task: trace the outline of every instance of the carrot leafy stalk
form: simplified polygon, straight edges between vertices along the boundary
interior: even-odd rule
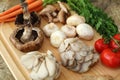
[[[116,35],[114,34],[118,33],[118,28],[115,24],[113,20],[109,17],[108,16],[105,12],[100,9],[96,7],[88,0],[73,0],[75,1],[71,0],[67,0],[67,2],[71,9],[72,9],[78,13],[79,15],[83,15],[85,18],[87,23],[91,25],[92,25],[93,28],[104,38],[106,43],[109,43],[110,39],[111,41],[111,36]]]

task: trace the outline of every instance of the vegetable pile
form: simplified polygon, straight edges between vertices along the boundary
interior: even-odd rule
[[[120,42],[119,44],[120,40],[120,33],[114,35],[112,40],[111,40],[109,44],[104,43],[104,39],[103,38],[99,39],[96,41],[94,46],[96,50],[96,51],[100,53],[100,58],[102,63],[107,66],[111,68],[119,68],[120,66]]]
[[[110,43],[109,42],[111,38],[111,36],[114,36],[117,32],[118,34],[118,29],[116,25],[115,25],[113,20],[109,17],[108,17],[106,13],[105,13],[100,9],[99,9],[92,5],[92,3],[88,0],[44,0],[44,5],[50,4],[54,3],[58,1],[63,1],[67,3],[72,10],[73,10],[80,15],[84,16],[86,20],[86,23],[90,24],[101,36],[102,34],[102,36],[105,40],[106,43]]]
[[[117,32],[118,34],[118,29],[116,25],[115,25],[113,20],[109,17],[100,9],[99,9],[92,5],[92,3],[88,0],[73,0],[75,1],[71,0],[47,0],[41,1],[43,0],[27,0],[28,4],[28,8],[30,12],[35,11],[39,11],[44,7],[42,6],[47,6],[45,5],[56,3],[58,1],[62,1],[67,3],[71,9],[80,15],[84,16],[86,20],[86,23],[90,24],[101,36],[102,34],[102,36],[105,40],[106,43],[110,43],[109,42],[111,38],[111,36],[114,36]],[[20,5],[21,4],[19,4],[15,6],[2,13],[0,13],[0,22],[5,22],[14,21],[16,16],[17,15],[21,13],[22,13],[22,9]]]
[[[23,11],[21,7],[21,4],[17,4],[19,5],[14,6],[11,8],[1,13],[0,14],[0,22],[6,22],[15,21],[17,15],[22,13]],[[35,11],[39,11],[43,8],[42,5],[43,1],[41,0],[26,0],[28,4],[28,10],[31,12]]]

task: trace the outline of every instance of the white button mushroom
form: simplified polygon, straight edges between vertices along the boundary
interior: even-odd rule
[[[59,30],[54,32],[53,32],[50,37],[50,41],[52,45],[52,46],[56,47],[60,47],[59,46],[66,37],[66,35],[64,34],[65,33]]]
[[[76,28],[76,31],[79,37],[79,38],[87,40],[92,40],[94,36],[94,32],[91,26],[85,23],[81,23],[83,24],[79,24]]]
[[[60,29],[59,28],[56,24],[52,23],[50,23],[48,24],[43,27],[43,30],[44,32],[47,37],[50,37],[51,34],[56,31]]]
[[[61,31],[63,31],[67,37],[75,37],[76,35],[76,30],[74,26],[66,25],[65,25],[61,27]]]
[[[80,24],[81,23],[85,23],[85,18],[82,16],[77,15],[79,14],[75,14],[67,18],[66,23],[69,25],[76,26]]]

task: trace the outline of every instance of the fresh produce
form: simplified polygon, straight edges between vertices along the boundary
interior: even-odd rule
[[[44,17],[44,16],[48,18],[48,22],[56,22],[54,23],[59,22],[64,24],[65,22],[66,24],[66,19],[69,15],[71,13],[69,13],[67,8],[62,2],[58,1],[57,4],[58,2],[59,7],[55,5],[49,5],[45,6],[45,8],[37,14],[41,15],[40,16]]]
[[[1,13],[0,12],[0,17],[8,14],[15,11],[16,10],[21,8],[21,5],[19,4],[17,5],[16,5],[9,9]],[[27,0],[25,1],[29,4],[28,5],[35,1],[36,0]]]
[[[50,37],[50,41],[52,45],[53,46],[57,48],[59,47],[62,42],[66,37],[66,35],[64,34],[65,33],[60,30],[57,31],[53,32]]]
[[[110,42],[110,47],[113,49],[119,49],[120,47],[120,33],[114,35],[112,40]]]
[[[24,66],[28,69],[31,70],[30,75],[30,76],[32,79],[33,80],[54,80],[59,77],[60,73],[60,65],[57,61],[52,52],[48,50],[47,53],[43,53],[36,51],[29,52],[21,57],[21,61]]]
[[[105,65],[111,68],[116,68],[120,67],[120,52],[115,52],[113,51],[109,48],[108,48],[104,50],[103,51],[100,55],[101,62]]]
[[[1,21],[0,19],[0,24],[2,22],[6,22],[15,21],[16,17],[11,17],[13,18],[9,18]]]
[[[92,40],[94,36],[94,32],[92,28],[89,24],[83,23],[79,24],[76,28],[76,31],[79,37],[79,38],[87,40]]]
[[[99,55],[95,52],[94,53],[94,48],[89,46],[88,46],[77,37],[73,38],[68,38],[63,41],[59,47],[58,51],[59,50],[62,62],[62,65],[71,70],[79,73],[83,73],[88,71],[98,60],[99,59]]]
[[[14,11],[2,16],[0,16],[0,22],[6,22],[4,21],[12,17],[15,17],[19,14],[23,12],[22,8],[18,8],[20,9],[14,10]],[[28,10],[31,12],[36,10],[40,9],[40,10],[44,7],[39,7],[42,6],[42,2],[43,4],[42,0],[37,0],[33,2],[28,5]],[[38,9],[37,9],[37,8],[38,8]]]
[[[101,36],[102,34],[103,39],[104,38],[106,43],[109,43],[110,39],[111,41],[111,36],[116,35],[114,34],[118,33],[118,29],[116,25],[115,25],[113,20],[109,17],[108,17],[106,13],[105,13],[100,9],[99,9],[92,5],[92,3],[88,0],[44,0],[44,5],[50,4],[54,3],[58,1],[63,1],[67,3],[72,10],[73,10],[80,15],[81,15],[85,17],[87,23],[91,25]]]
[[[77,26],[81,23],[85,23],[85,18],[84,17],[77,14],[75,14],[67,18],[66,23],[69,25],[73,26]]]
[[[110,45],[105,43],[103,38],[96,40],[94,46],[94,47],[96,50],[96,51],[100,53],[105,49],[109,47],[109,46]]]
[[[50,23],[46,25],[45,25],[42,30],[43,30],[43,31],[47,37],[50,37],[52,33],[60,29],[59,28],[55,23]]]
[[[61,31],[63,31],[65,33],[66,37],[75,37],[76,35],[76,28],[73,26],[68,25],[64,25],[61,27]]]

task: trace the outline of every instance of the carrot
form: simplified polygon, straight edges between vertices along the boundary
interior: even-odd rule
[[[22,9],[22,8],[19,9],[14,11],[6,15],[0,17],[0,21],[6,19],[10,18],[11,17],[15,16],[23,12]],[[28,9],[29,11],[33,9],[38,6],[41,6],[42,4],[42,0],[38,0],[28,5]]]
[[[15,21],[16,17],[11,17],[13,18],[9,18],[5,20],[1,21],[0,22],[0,23],[5,22],[10,22]]]
[[[43,9],[43,8],[42,4],[41,6],[38,6],[32,9],[30,12],[35,11],[37,12]]]
[[[12,12],[16,10],[21,8],[21,5],[19,4],[15,6],[14,6],[11,8],[1,13],[0,12],[0,16],[3,16]],[[28,5],[36,0],[27,0]]]
[[[16,17],[14,15],[14,17],[2,20],[0,20],[0,24],[2,22],[10,22],[15,21]],[[38,6],[29,11],[31,12],[36,11],[37,12],[41,10],[42,8],[43,10],[43,6]]]

